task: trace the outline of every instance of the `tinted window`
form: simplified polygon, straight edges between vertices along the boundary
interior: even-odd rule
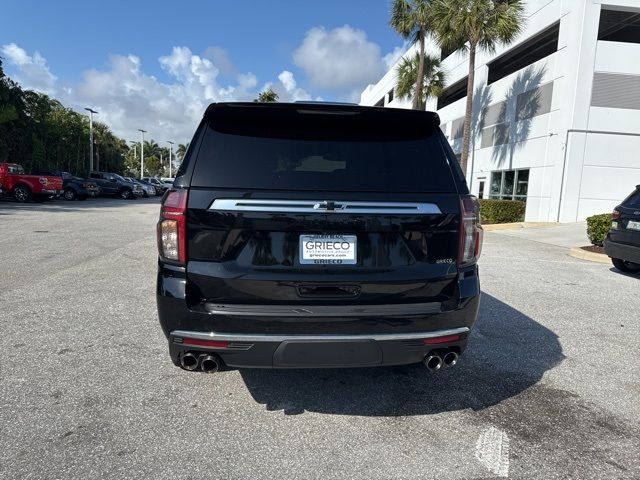
[[[192,181],[193,186],[232,188],[338,191],[417,192],[455,192],[456,188],[443,146],[439,129],[425,127],[419,135],[403,136],[397,131],[390,133],[384,130],[350,129],[348,123],[338,130],[339,125],[295,125],[265,134],[265,130],[246,126],[220,129],[209,126],[199,151]],[[396,130],[391,122],[385,126],[388,130]]]
[[[640,208],[640,190],[637,190],[629,196],[623,203],[623,206],[631,208]]]

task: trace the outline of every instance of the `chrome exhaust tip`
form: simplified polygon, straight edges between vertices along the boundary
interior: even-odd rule
[[[434,354],[432,354],[427,356],[423,359],[423,363],[427,369],[433,372],[438,371],[442,366],[443,362],[441,356]]]
[[[186,352],[181,356],[180,360],[180,364],[182,368],[186,370],[191,371],[195,370],[198,366],[198,358],[194,354],[190,352]]]
[[[443,358],[443,365],[446,367],[451,367],[457,364],[457,363],[459,356],[456,352],[451,351],[447,353],[446,353]]]
[[[204,355],[200,357],[200,366],[201,370],[205,373],[214,373],[218,371],[219,367],[219,363],[216,357],[209,355]]]

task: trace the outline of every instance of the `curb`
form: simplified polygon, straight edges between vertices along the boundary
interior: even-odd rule
[[[580,259],[604,264],[610,264],[611,262],[610,258],[607,255],[603,254],[586,251],[579,247],[574,247],[570,249],[569,256]]]
[[[559,226],[560,224],[556,222],[517,222],[515,223],[487,224],[482,224],[483,229],[486,231],[490,231],[511,230],[527,228],[540,228],[552,226]]]

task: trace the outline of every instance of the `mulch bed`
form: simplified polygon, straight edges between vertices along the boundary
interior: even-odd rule
[[[605,254],[604,249],[602,246],[590,245],[586,246],[580,247],[581,249],[594,253]]]

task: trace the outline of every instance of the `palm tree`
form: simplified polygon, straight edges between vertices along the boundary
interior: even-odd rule
[[[506,44],[511,42],[521,31],[524,20],[524,0],[433,0],[430,9],[430,21],[435,39],[442,49],[450,51],[457,49],[462,45],[469,49],[469,69],[467,85],[467,95],[463,134],[463,146],[460,164],[465,176],[468,161],[472,112],[475,65],[476,52],[478,47],[490,52],[494,52],[498,43]]]
[[[415,91],[412,108],[417,109],[419,108],[423,95],[422,91],[424,83],[425,49],[425,38],[429,30],[429,16],[430,0],[393,0],[390,22],[390,26],[396,30],[404,39],[411,39],[415,42],[419,42],[419,59],[416,77],[415,78]]]
[[[259,93],[257,98],[253,102],[260,103],[271,103],[278,102],[279,96],[272,88],[268,88],[268,89],[264,91]]]
[[[160,148],[158,144],[152,139],[144,142],[144,151],[145,157],[148,156],[159,156],[160,152]]]
[[[424,109],[428,98],[440,96],[445,83],[445,74],[441,67],[441,63],[439,58],[425,54],[423,69],[423,79],[420,98],[416,93],[416,85],[420,60],[420,56],[417,51],[413,58],[403,57],[400,64],[397,69],[397,76],[396,93],[399,98],[418,98],[418,109]]]
[[[176,154],[178,158],[183,159],[189,147],[190,143],[190,142],[185,143],[187,144],[179,144],[177,150],[176,149]]]

